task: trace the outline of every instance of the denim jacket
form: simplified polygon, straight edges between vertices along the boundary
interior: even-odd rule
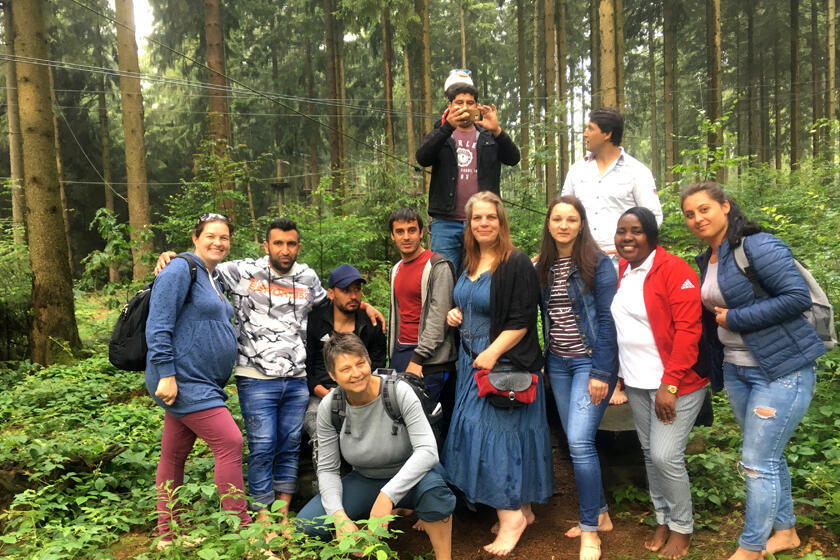
[[[811,301],[807,285],[796,267],[789,246],[769,233],[757,233],[744,238],[744,249],[761,285],[769,297],[756,299],[751,283],[738,268],[727,240],[718,247],[718,285],[728,308],[727,321],[729,329],[740,334],[764,375],[770,380],[789,374],[810,364],[825,352],[825,347],[813,328],[802,313],[810,307]],[[713,383],[719,385],[722,378],[722,347],[717,335],[717,326],[713,314],[703,307],[703,341],[712,360],[711,366]],[[701,274],[701,283],[705,279],[711,250],[695,257]]]
[[[590,377],[609,383],[615,382],[618,372],[617,335],[610,307],[616,292],[617,284],[617,274],[610,258],[603,253],[599,255],[595,273],[595,285],[593,290],[587,291],[584,281],[577,267],[573,263],[566,281],[566,286],[582,342],[592,360]],[[540,305],[541,309],[545,350],[546,356],[549,351],[550,318],[548,314],[548,304],[555,279],[552,271],[548,284],[542,289]]]

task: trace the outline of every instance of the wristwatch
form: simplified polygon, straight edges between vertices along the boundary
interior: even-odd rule
[[[673,394],[677,394],[678,390],[677,386],[667,384],[663,384],[663,385],[669,393]]]

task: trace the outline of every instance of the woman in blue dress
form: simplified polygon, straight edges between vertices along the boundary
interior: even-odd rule
[[[443,462],[449,482],[460,490],[469,502],[486,504],[496,509],[499,520],[495,540],[483,548],[488,552],[503,556],[512,551],[528,524],[533,523],[532,502],[546,502],[553,492],[552,458],[541,373],[543,362],[538,340],[536,321],[540,287],[533,266],[525,253],[513,246],[504,206],[498,196],[488,191],[481,191],[470,198],[465,207],[466,218],[464,270],[454,289],[455,306],[447,315],[447,324],[460,328],[461,339],[455,407],[443,454]],[[518,408],[497,408],[486,399],[479,397],[474,375],[478,369],[491,369],[501,357],[512,364],[517,370],[537,373],[539,377],[535,402]]]

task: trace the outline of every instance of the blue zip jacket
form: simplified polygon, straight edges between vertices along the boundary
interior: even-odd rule
[[[595,273],[595,285],[593,290],[587,291],[586,286],[577,266],[573,263],[566,281],[566,286],[583,344],[592,360],[591,377],[611,384],[617,379],[618,369],[617,336],[615,326],[610,307],[617,290],[617,274],[610,258],[603,253],[599,255]],[[549,339],[550,319],[548,315],[548,304],[555,279],[552,273],[548,284],[542,289],[540,304],[546,357],[549,351]]]
[[[802,313],[812,306],[808,286],[797,269],[790,248],[782,241],[769,233],[757,233],[744,238],[744,250],[768,298],[756,299],[751,283],[739,269],[727,240],[718,247],[718,283],[727,307],[727,324],[729,329],[740,334],[764,375],[771,381],[809,365],[825,352],[824,344]],[[703,341],[709,354],[713,388],[722,388],[723,348],[718,338],[714,314],[703,307]],[[705,277],[711,253],[710,249],[695,258],[701,273],[701,284]]]
[[[190,291],[190,280],[189,266],[185,259],[175,259],[159,273],[152,290],[146,332],[148,349],[145,379],[148,391],[157,404],[176,416],[223,406],[228,396],[223,388],[231,375],[237,353],[237,343],[231,319],[234,309],[223,295],[215,276],[212,281],[202,260],[193,253],[188,253],[197,263],[196,279]],[[174,375],[178,386],[178,394],[172,406],[166,405],[154,395],[159,379]]]

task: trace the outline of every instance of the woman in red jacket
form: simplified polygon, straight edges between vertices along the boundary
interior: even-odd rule
[[[645,543],[647,550],[659,551],[659,558],[675,559],[687,555],[693,528],[693,516],[689,480],[685,465],[684,454],[689,434],[704,401],[708,380],[697,373],[698,349],[702,331],[700,294],[698,277],[686,262],[658,246],[658,230],[654,215],[647,208],[635,207],[625,212],[619,220],[615,236],[615,246],[621,259],[619,265],[619,286],[611,307],[616,326],[620,361],[619,375],[623,378],[636,429],[644,454],[650,493],[657,519],[657,529]]]

